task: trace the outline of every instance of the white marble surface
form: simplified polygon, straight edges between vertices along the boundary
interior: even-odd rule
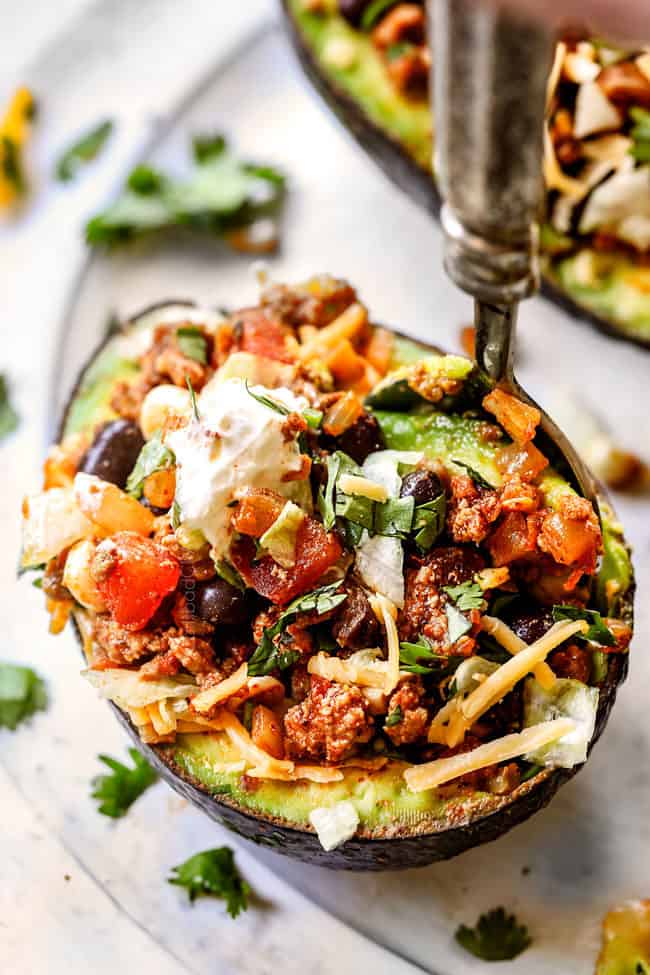
[[[209,0],[108,0],[102,3],[64,0],[60,40],[32,61],[22,75],[34,85],[44,105],[33,155],[39,194],[19,225],[0,231],[0,369],[10,372],[23,420],[19,434],[0,448],[4,468],[0,570],[3,658],[27,660],[48,677],[52,707],[17,735],[0,732],[0,788],[4,828],[0,836],[0,970],[25,974],[115,970],[177,972],[351,972],[360,966],[398,975],[417,969],[372,942],[384,944],[440,975],[482,971],[485,966],[459,954],[450,938],[455,925],[502,901],[521,912],[536,934],[535,948],[514,965],[494,966],[492,972],[588,974],[597,949],[599,918],[612,899],[648,894],[647,813],[650,785],[643,766],[649,740],[643,686],[650,672],[643,650],[649,615],[642,597],[632,673],[605,738],[587,768],[544,813],[493,846],[471,852],[458,861],[392,877],[326,874],[236,842],[238,860],[260,898],[234,925],[213,901],[187,906],[178,890],[163,883],[169,867],[197,850],[233,840],[160,785],[149,791],[122,822],[111,823],[98,815],[87,794],[99,751],[124,754],[124,739],[113,717],[78,678],[78,660],[71,636],[47,637],[39,592],[13,579],[19,534],[15,516],[23,490],[38,480],[46,427],[52,422],[48,384],[65,391],[84,347],[92,348],[110,306],[127,312],[161,295],[174,293],[228,303],[253,296],[252,282],[242,262],[221,262],[217,271],[208,250],[183,255],[163,248],[148,260],[95,261],[86,271],[67,319],[68,335],[62,340],[61,315],[84,252],[79,233],[84,217],[107,195],[161,118],[237,40],[271,13],[272,0],[248,0],[225,18]],[[218,87],[195,100],[157,150],[162,161],[174,161],[193,125],[224,122],[245,151],[289,163],[292,183],[285,248],[273,271],[290,279],[326,267],[350,275],[378,315],[426,338],[434,321],[440,344],[452,345],[469,306],[439,271],[440,236],[428,219],[388,186],[306,95],[278,39],[270,35]],[[527,304],[521,338],[521,377],[545,403],[559,387],[580,385],[585,402],[606,412],[617,436],[649,454],[647,354],[596,335],[539,299]],[[69,135],[105,114],[120,118],[118,134],[89,177],[70,187],[55,187],[44,178]],[[642,594],[650,579],[650,537],[646,498],[619,499],[620,512],[636,545]],[[75,4],[87,9],[82,26],[71,26]],[[52,375],[51,363],[64,352],[64,368]],[[287,138],[299,133],[288,155]]]

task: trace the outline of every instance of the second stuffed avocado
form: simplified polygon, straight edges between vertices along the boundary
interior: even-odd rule
[[[545,159],[547,210],[542,236],[545,293],[607,332],[649,346],[650,337],[650,53],[643,49],[625,53],[601,42],[573,38],[559,44],[551,76]],[[283,0],[292,39],[306,73],[338,116],[390,178],[419,203],[437,215],[440,200],[429,170],[434,140],[426,90],[429,56],[424,34],[424,12],[421,4],[376,0]]]

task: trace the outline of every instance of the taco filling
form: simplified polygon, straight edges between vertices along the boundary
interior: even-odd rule
[[[557,470],[538,431],[539,411],[486,382],[467,358],[437,354],[371,323],[366,309],[350,285],[323,275],[298,286],[266,285],[258,305],[224,316],[179,304],[148,311],[111,341],[85,372],[65,422],[62,438],[46,458],[44,491],[24,499],[23,568],[45,567],[42,583],[55,632],[72,613],[83,636],[87,680],[130,717],[143,742],[172,748],[175,763],[216,792],[228,790],[250,809],[272,804],[275,786],[296,791],[295,822],[311,822],[326,842],[406,806],[422,812],[478,796],[507,796],[545,768],[571,768],[585,761],[594,730],[600,693],[612,659],[627,651],[631,633],[625,599],[632,582],[627,550],[605,504],[600,516]]]

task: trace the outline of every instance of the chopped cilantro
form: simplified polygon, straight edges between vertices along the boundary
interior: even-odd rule
[[[253,392],[248,383],[248,380],[245,380],[245,386],[246,390],[250,396],[262,405],[281,415],[286,416],[292,411],[279,401],[271,397]]]
[[[0,665],[0,727],[4,727],[14,730],[23,721],[29,718],[37,711],[46,709],[47,699],[44,682],[31,668],[3,662]]]
[[[344,520],[365,529],[372,533],[375,520],[374,516],[375,504],[371,499],[362,496],[354,495],[349,495],[342,492],[337,492],[336,496],[335,509],[336,516],[346,519]]]
[[[388,10],[397,3],[397,0],[374,0],[365,8],[360,25],[362,30],[366,32],[370,31]]]
[[[398,704],[387,716],[385,722],[385,727],[391,727],[396,725],[400,723],[403,719],[403,712]]]
[[[416,544],[425,551],[431,548],[444,529],[446,512],[446,497],[443,491],[438,497],[415,508],[413,522],[413,529],[416,533],[415,538]]]
[[[201,329],[195,325],[185,325],[176,329],[176,340],[179,348],[183,355],[202,364],[207,364],[207,340]]]
[[[321,616],[340,605],[347,597],[347,593],[338,591],[341,583],[337,580],[314,591],[298,597],[289,604],[271,627],[266,628],[260,642],[248,663],[248,675],[253,676],[260,676],[268,674],[277,667],[282,670],[292,665],[299,658],[299,653],[293,651],[283,652],[276,642],[288,625],[301,613],[310,613]]]
[[[157,780],[157,774],[135,748],[129,748],[129,754],[134,764],[130,767],[106,755],[101,754],[97,757],[110,769],[111,773],[98,776],[93,780],[92,798],[99,800],[98,812],[113,818],[119,818],[125,815],[129,808],[143,792]]]
[[[175,530],[180,526],[181,522],[181,511],[180,506],[177,500],[174,500],[171,511],[171,527]]]
[[[456,586],[445,586],[443,589],[461,612],[465,612],[475,609],[483,610],[487,605],[483,595],[483,591],[478,583],[468,581]]]
[[[165,178],[161,173],[149,166],[141,164],[137,166],[132,170],[127,179],[127,188],[137,195],[146,196],[162,192],[165,184]]]
[[[173,452],[162,442],[159,430],[142,448],[139,454],[135,465],[126,482],[126,490],[132,497],[139,499],[142,495],[145,480],[153,473],[172,468],[175,464],[175,458]]]
[[[380,504],[375,504],[374,523],[373,529],[376,534],[401,538],[405,538],[411,530],[414,514],[415,499],[411,496],[403,498],[391,498]]]
[[[196,395],[194,390],[190,379],[188,375],[186,375],[186,382],[188,390],[190,394],[193,420],[197,422],[200,421],[200,417],[197,404]]]
[[[57,163],[55,171],[56,176],[59,181],[66,182],[73,180],[77,174],[78,170],[86,163],[96,158],[112,133],[114,123],[110,120],[106,120],[95,126],[65,151]]]
[[[360,468],[348,455],[340,450],[328,455],[326,460],[327,480],[325,488],[320,487],[317,500],[317,506],[323,520],[324,527],[329,531],[334,527],[337,513],[336,506],[336,483],[341,475],[347,473],[360,474]],[[358,535],[360,540],[361,534],[359,530]]]
[[[631,130],[630,134],[633,141],[630,150],[631,155],[638,161],[642,163],[650,162],[650,112],[638,106],[631,108],[629,112],[630,116],[635,123]]]
[[[421,635],[415,643],[409,642],[400,642],[400,669],[415,674],[429,674],[431,671],[431,667],[424,666],[419,662],[425,660],[437,662],[444,658],[434,652],[430,643],[427,638]]]
[[[495,486],[488,481],[476,470],[466,463],[457,459],[452,459],[452,463],[466,470],[468,474],[476,486],[486,489],[494,490]]]
[[[583,634],[575,634],[574,639],[590,641],[605,646],[614,646],[616,641],[612,633],[606,625],[600,613],[594,610],[583,609],[570,605],[553,605],[552,613],[554,621],[571,620],[585,620],[589,625],[589,629]]]
[[[323,412],[313,408],[307,408],[302,411],[302,415],[310,429],[315,430],[320,429],[323,417]]]
[[[191,903],[200,895],[207,895],[222,898],[226,901],[227,912],[232,918],[236,918],[240,912],[248,907],[248,898],[252,890],[241,876],[235,864],[233,851],[230,847],[225,846],[198,853],[172,869],[172,876],[168,877],[168,882],[186,888]]]
[[[486,961],[501,961],[514,959],[530,946],[531,939],[525,926],[519,925],[514,915],[508,915],[502,906],[481,915],[474,929],[461,924],[454,935],[458,944],[473,955]]]
[[[220,559],[215,566],[218,575],[225,581],[242,592],[246,590],[246,586],[241,576],[233,566],[224,559]]]
[[[445,609],[447,618],[448,634],[448,641],[451,646],[457,642],[460,638],[471,630],[472,626],[471,622],[451,604],[446,604]]]
[[[5,376],[0,373],[0,440],[7,436],[16,429],[18,422],[18,416],[10,402],[8,384]]]
[[[200,135],[192,137],[192,147],[194,159],[199,163],[204,163],[221,155],[226,150],[226,141],[223,135],[218,134],[212,135]]]

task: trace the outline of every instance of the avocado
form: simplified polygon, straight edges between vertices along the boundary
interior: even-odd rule
[[[480,792],[441,797],[435,790],[411,794],[402,780],[403,761],[391,757],[381,770],[344,769],[344,780],[326,785],[309,782],[289,783],[246,779],[223,764],[234,758],[226,741],[201,735],[182,734],[171,744],[146,746],[125,713],[109,704],[135,744],[170,786],[216,820],[256,843],[271,846],[295,858],[335,869],[371,870],[402,869],[449,858],[477,845],[496,838],[543,807],[578,769],[543,769],[506,796]],[[461,460],[496,485],[500,476],[494,461],[496,445],[481,438],[480,421],[469,417],[439,413],[432,409],[421,415],[376,411],[388,448],[416,449]],[[72,431],[89,433],[113,414],[110,404],[115,384],[138,376],[134,338],[154,321],[149,309],[131,319],[123,331],[107,338],[81,375],[62,419],[59,438]],[[326,853],[307,820],[311,809],[336,803],[343,799],[352,800],[361,821],[355,836],[340,847]],[[628,550],[607,504],[601,504],[611,523],[599,587],[606,593],[608,580],[613,579],[621,611],[631,620],[633,582]],[[604,728],[627,667],[626,654],[608,654],[593,744]],[[393,352],[393,366],[398,369],[415,359],[425,347],[397,334]],[[82,647],[81,633],[88,631],[88,615],[78,606],[73,614]],[[555,490],[573,490],[555,471],[547,475]],[[179,302],[167,302],[155,307],[160,310]]]
[[[282,0],[288,34],[305,73],[330,107],[374,161],[396,185],[437,218],[441,200],[431,173],[433,149],[433,131],[428,102],[407,99],[397,91],[388,78],[383,61],[367,34],[352,27],[338,12],[336,0],[324,0],[318,13],[310,10],[304,0]],[[595,286],[585,286],[575,271],[575,264],[590,247],[545,225],[541,229],[540,241],[543,254],[543,294],[612,336],[623,338],[650,347],[650,273],[642,261],[626,251],[607,256],[613,267]],[[328,53],[342,48],[348,53],[345,58],[328,57]]]

